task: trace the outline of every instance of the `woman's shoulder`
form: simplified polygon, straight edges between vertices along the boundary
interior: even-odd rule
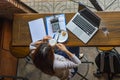
[[[54,53],[55,58],[59,57],[60,58],[65,58],[61,55],[57,54]]]
[[[55,54],[54,53],[55,60],[64,61],[67,59],[61,55]]]

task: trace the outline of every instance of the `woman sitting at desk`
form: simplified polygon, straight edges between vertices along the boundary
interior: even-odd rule
[[[56,76],[62,80],[67,79],[69,79],[74,75],[75,71],[74,71],[75,69],[74,68],[78,67],[81,62],[75,55],[79,55],[79,47],[74,47],[72,48],[68,47],[66,48],[63,44],[59,43],[55,45],[55,47],[50,46],[50,44],[48,42],[49,39],[51,39],[51,37],[47,36],[43,38],[43,40],[32,43],[30,45],[31,54],[30,54],[33,60],[34,65],[43,72],[47,74]],[[59,49],[54,50],[55,48],[56,47]],[[74,52],[74,54],[70,52],[70,51]]]

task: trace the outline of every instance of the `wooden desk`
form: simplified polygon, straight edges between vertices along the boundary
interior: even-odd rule
[[[101,17],[102,21],[101,21],[108,29],[110,33],[109,34],[109,38],[104,35],[101,29],[100,29],[94,37],[86,44],[85,44],[82,42],[75,36],[69,31],[68,30],[69,34],[69,38],[67,42],[66,41],[65,45],[72,46],[86,46],[93,47],[93,46],[95,47],[100,46],[98,47],[103,46],[120,46],[120,12],[97,12],[96,14]],[[52,14],[15,14],[14,17],[13,27],[12,31],[13,29],[12,37],[11,50],[13,54],[21,54],[25,55],[23,57],[29,54],[29,44],[31,43],[31,39],[28,25],[28,21],[33,20],[39,18],[45,18],[43,17],[48,16]],[[66,18],[67,23],[72,17],[75,14],[73,13],[67,13]]]

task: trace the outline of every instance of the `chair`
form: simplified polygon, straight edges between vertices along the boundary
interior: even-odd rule
[[[113,65],[108,65],[111,66],[113,67],[113,72],[111,72],[111,68],[110,66],[110,70],[108,67],[108,71],[105,67],[102,69],[106,69],[103,71],[101,71],[102,68],[97,69],[97,72],[93,74],[97,77],[99,77],[100,74],[102,76],[103,73],[107,73],[108,76],[107,77],[108,80],[112,80],[113,76],[115,75],[114,72],[114,68]],[[108,55],[106,54],[111,52],[109,51],[113,51],[117,54],[119,54],[115,48],[113,47],[98,47],[96,48],[99,55],[101,52],[104,52],[104,56],[105,54]],[[96,59],[95,59],[97,67],[98,66],[98,60],[99,62],[98,57],[98,55]],[[107,58],[106,57],[108,56],[103,57],[103,56],[101,57],[105,58],[105,60],[103,61],[108,61],[106,60]],[[104,62],[101,63],[99,63],[101,66],[102,64],[103,63],[104,65]],[[117,60],[115,61],[114,62],[118,63]],[[114,63],[113,63],[114,65],[116,64]],[[113,59],[115,60],[115,58]],[[101,59],[101,58],[100,57],[100,59]],[[102,58],[102,60],[103,60],[103,59]],[[111,63],[111,62],[110,61],[110,63]],[[109,63],[108,62],[108,64],[109,64]],[[107,67],[107,64],[106,65]],[[118,72],[118,69],[117,70]],[[116,71],[116,73],[117,73],[117,72]]]
[[[81,80],[83,79],[88,80],[86,77],[88,73],[89,70],[89,64],[86,64],[87,66],[85,66],[86,67],[86,70],[85,71],[84,74],[82,74],[80,72],[78,72],[79,68],[74,68],[74,71],[73,74],[75,74],[73,75],[73,78],[75,75],[79,75],[81,77]],[[80,56],[75,54],[82,62],[84,64],[84,63],[91,63],[94,64],[93,62],[89,62],[85,54],[83,56],[80,57]],[[25,57],[26,63],[25,65],[29,63],[31,64],[32,62],[31,60],[32,60],[30,56]],[[60,52],[59,55],[65,56],[64,57],[66,57],[66,55],[63,55]],[[74,49],[78,51],[77,49],[78,49],[78,47],[75,47]],[[70,51],[70,48],[69,48],[69,51]],[[71,49],[71,52],[73,53]],[[77,49],[75,49],[75,48],[77,48]],[[73,48],[73,47],[72,47]]]
[[[105,52],[113,50],[117,50],[113,47],[96,47],[97,52],[100,53],[101,51]]]
[[[85,63],[90,63],[95,64],[92,62],[88,61],[87,56],[88,55],[83,54],[81,57],[79,53],[78,55],[79,51],[79,48],[80,50],[79,46],[74,47],[76,46],[72,47],[69,47],[67,48],[70,52],[75,53],[76,56],[81,60],[82,64],[80,65],[82,65]],[[89,69],[89,64],[85,64],[86,65],[88,65],[84,67],[86,67],[86,71],[84,71],[84,74],[80,73],[79,71],[79,67],[74,69],[74,73],[73,78],[75,75],[79,75],[81,78],[81,80],[83,79],[88,80],[86,77],[88,73]],[[65,57],[64,54],[63,56]]]
[[[86,78],[87,75],[89,70],[89,64],[86,64],[86,70],[85,73],[83,74],[79,72],[78,72],[78,69],[76,73],[77,75],[79,75],[81,78],[80,80],[86,79],[85,80],[89,80]],[[84,63],[92,63],[92,64],[95,64],[93,62],[88,61],[87,57],[86,56],[85,53],[82,58],[79,58],[84,65]],[[79,69],[79,68],[78,68]]]
[[[78,71],[79,68],[75,68],[75,73],[73,77],[76,75],[79,75],[81,78],[81,80],[83,79],[88,80],[86,77],[88,73],[89,69],[89,64],[85,64],[87,65],[86,68],[86,72],[85,70],[84,74],[82,74],[79,72]],[[83,65],[85,63],[90,63],[95,64],[93,62],[89,62],[85,54],[82,58],[78,58],[82,61]],[[27,63],[31,64],[32,63],[31,58],[32,57],[28,56],[25,58],[26,64],[25,65],[29,64]],[[77,57],[79,57],[78,55]]]

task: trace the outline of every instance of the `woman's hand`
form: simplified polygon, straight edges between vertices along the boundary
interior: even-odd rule
[[[60,43],[56,44],[56,46],[61,50],[65,52],[68,51],[65,46],[66,45],[64,45]]]
[[[43,42],[47,42],[49,40],[53,38],[50,36],[46,36],[44,37],[43,38]]]
[[[40,40],[37,41],[33,44],[38,45],[42,43],[42,41]]]
[[[44,37],[42,38],[44,39],[36,41],[34,44],[34,45],[38,46],[40,44],[44,42],[46,42],[50,39],[52,38],[50,36],[46,36]]]

